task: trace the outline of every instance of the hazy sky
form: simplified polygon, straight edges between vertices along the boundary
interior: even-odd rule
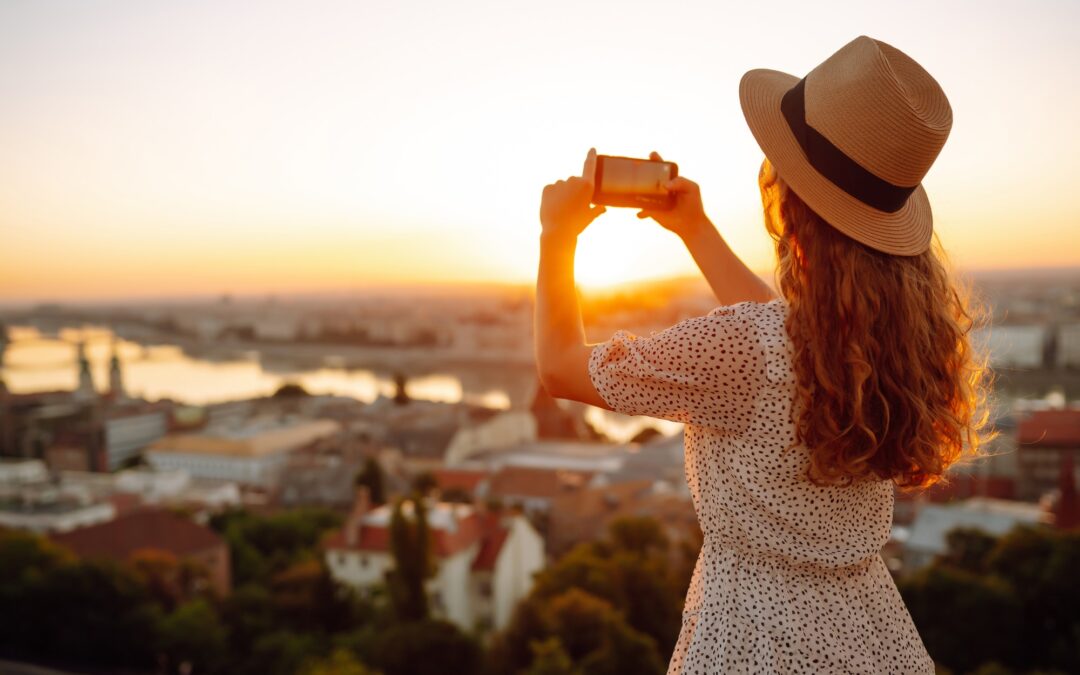
[[[4,0],[0,5],[0,299],[19,300],[353,288],[383,282],[450,280],[528,281],[535,275],[538,201],[543,184],[578,171],[589,146],[610,154],[644,155],[656,148],[702,185],[706,208],[725,236],[754,269],[772,269],[772,248],[762,226],[755,178],[761,155],[739,111],[737,87],[742,72],[758,66],[801,75],[860,33],[891,43],[920,61],[941,83],[954,109],[954,131],[926,181],[938,232],[956,264],[973,268],[1079,264],[1080,94],[1080,2],[762,2],[445,2],[65,2]],[[611,210],[585,234],[577,267],[582,282],[598,283],[692,272],[691,261],[673,236],[623,210]]]

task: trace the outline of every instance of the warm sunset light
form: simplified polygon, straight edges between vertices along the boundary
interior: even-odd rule
[[[721,3],[546,3],[526,7],[494,3],[245,3],[186,5],[150,2],[58,3],[16,2],[0,6],[0,297],[6,301],[350,289],[386,283],[458,281],[530,282],[536,275],[539,189],[547,182],[578,172],[588,146],[608,154],[644,156],[656,148],[702,186],[706,207],[733,248],[755,269],[769,271],[773,252],[761,224],[755,178],[761,155],[738,110],[737,83],[743,71],[759,66],[801,74],[850,37],[863,32],[902,46],[938,78],[951,99],[956,121],[948,145],[926,180],[939,234],[957,264],[979,268],[1080,264],[1079,207],[1068,198],[1080,166],[1080,133],[1072,117],[1080,94],[1069,86],[1080,48],[1072,33],[1080,14],[1073,3],[834,4],[771,3],[769,8]],[[614,208],[585,233],[578,262],[579,279],[585,286],[693,272],[692,263],[673,235]]]

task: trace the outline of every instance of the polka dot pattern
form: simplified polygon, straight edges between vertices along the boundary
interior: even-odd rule
[[[744,302],[686,320],[646,338],[620,330],[607,341],[593,346],[588,369],[597,391],[613,410],[633,415],[646,415],[685,423],[686,477],[704,538],[685,603],[682,629],[668,667],[668,675],[705,675],[739,673],[934,673],[934,666],[879,552],[890,536],[894,494],[892,483],[868,478],[848,486],[816,486],[804,478],[810,455],[803,445],[784,451],[794,438],[798,400],[789,339],[784,328],[788,305],[780,299],[766,303]]]

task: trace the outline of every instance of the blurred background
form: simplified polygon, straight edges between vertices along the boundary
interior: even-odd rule
[[[542,185],[579,172],[586,151],[643,157],[656,150],[701,185],[706,211],[738,255],[771,282],[775,255],[764,229],[756,178],[762,155],[741,117],[736,86],[746,69],[772,68],[801,76],[860,33],[891,43],[919,61],[942,84],[954,111],[953,133],[926,180],[941,244],[990,321],[975,338],[988,351],[996,382],[990,411],[999,434],[981,461],[955,468],[950,482],[919,495],[897,493],[894,533],[884,554],[940,673],[1080,672],[1080,517],[1075,456],[1080,447],[1080,208],[1071,195],[1080,173],[1078,4],[1066,1],[857,3],[573,2],[70,2],[4,0],[0,8],[0,673],[663,673],[680,626],[681,605],[701,540],[683,474],[681,425],[555,401],[538,385],[532,353],[532,308]],[[717,306],[677,237],[626,209],[611,209],[583,234],[576,263],[588,339],[603,342],[618,328],[646,335]]]

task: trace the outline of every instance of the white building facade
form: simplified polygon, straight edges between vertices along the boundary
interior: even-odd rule
[[[440,502],[426,505],[437,569],[426,585],[432,614],[455,623],[465,631],[499,629],[508,623],[514,607],[531,590],[534,574],[544,566],[544,547],[542,538],[523,516],[480,513],[469,505]],[[332,577],[363,592],[385,583],[394,563],[389,544],[392,508],[386,505],[368,511],[362,497],[343,528],[325,546],[325,559]]]

